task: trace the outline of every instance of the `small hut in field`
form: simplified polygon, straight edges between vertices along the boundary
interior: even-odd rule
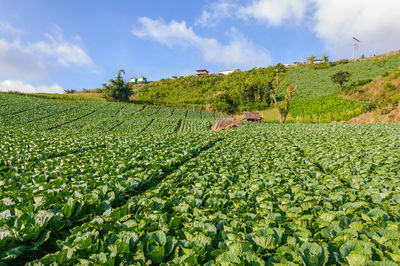
[[[212,125],[211,130],[216,131],[222,130],[229,129],[242,126],[242,122],[236,120],[232,117],[228,117],[217,121]]]
[[[243,114],[243,120],[249,122],[264,122],[264,120],[260,115],[258,112],[250,112],[244,111]]]

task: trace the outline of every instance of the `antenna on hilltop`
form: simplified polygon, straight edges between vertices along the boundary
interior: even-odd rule
[[[353,60],[356,59],[358,59],[358,50],[360,41],[357,38],[353,37]]]

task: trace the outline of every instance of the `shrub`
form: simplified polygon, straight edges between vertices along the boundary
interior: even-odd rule
[[[366,113],[372,111],[376,108],[376,104],[371,102],[367,103],[365,103],[362,107],[362,113]]]
[[[72,89],[66,89],[64,90],[66,94],[71,94],[77,92],[76,90]]]
[[[229,113],[231,114],[236,112],[238,107],[227,93],[223,92],[219,92],[215,94],[211,100],[211,104],[214,109],[220,112],[224,112]]]
[[[384,85],[383,88],[384,90],[389,92],[393,91],[396,87],[391,81],[387,81]]]
[[[371,80],[373,79],[362,79],[351,83],[350,87],[356,87],[365,85],[373,81]]]
[[[335,64],[336,65],[346,64],[350,62],[349,61],[348,59],[341,59],[343,60],[336,61]]]

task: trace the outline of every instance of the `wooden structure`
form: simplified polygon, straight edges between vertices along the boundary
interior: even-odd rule
[[[203,75],[208,75],[209,74],[208,70],[204,69],[198,69],[200,70],[196,70],[196,72],[198,76]]]
[[[260,115],[258,112],[250,112],[244,111],[243,114],[243,120],[249,122],[264,122],[264,120]]]

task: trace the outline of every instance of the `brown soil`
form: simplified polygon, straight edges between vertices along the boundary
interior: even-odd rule
[[[399,93],[400,87],[400,77],[395,77],[383,78],[381,77],[364,86],[356,88],[351,94],[346,96],[353,99],[357,99],[359,101],[378,101],[382,100],[382,97],[389,97]],[[388,80],[397,87],[393,91],[389,92],[384,89],[384,85]]]
[[[398,103],[400,98],[400,68],[386,77],[381,77],[363,86],[355,88],[351,91],[346,93],[348,94],[344,96],[353,100],[374,102],[379,107],[375,110],[361,115],[348,121],[348,123],[356,124],[365,123],[400,123],[400,104]],[[395,86],[392,89],[384,88],[386,82],[390,82]]]
[[[400,105],[396,106],[398,107],[390,106],[387,107],[393,109],[387,114],[383,114],[382,115],[381,110],[377,110],[367,113],[363,114],[348,121],[348,123],[353,124],[363,124],[384,123],[400,123]]]

